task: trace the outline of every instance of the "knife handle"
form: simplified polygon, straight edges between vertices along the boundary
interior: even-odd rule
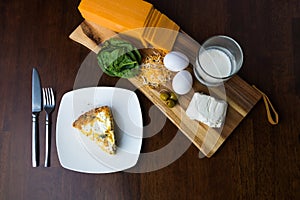
[[[38,165],[38,151],[39,153],[38,148],[38,123],[37,118],[38,114],[37,113],[33,113],[32,116],[32,167],[37,167]]]

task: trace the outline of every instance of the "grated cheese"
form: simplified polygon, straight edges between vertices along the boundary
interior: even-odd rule
[[[163,59],[166,54],[167,53],[161,50],[154,49],[152,53],[153,54],[148,55],[144,58],[140,67],[140,78],[141,78],[144,85],[147,85],[155,88],[162,84],[163,84],[171,80],[173,75],[173,72],[172,72],[165,67],[163,63]]]

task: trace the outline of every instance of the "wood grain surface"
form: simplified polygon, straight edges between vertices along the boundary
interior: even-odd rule
[[[262,97],[260,93],[250,85],[237,76],[217,87],[207,87],[203,85],[193,76],[193,83],[192,88],[187,94],[178,96],[178,105],[170,109],[160,98],[160,92],[163,88],[169,91],[173,91],[171,81],[163,84],[156,88],[150,87],[144,84],[140,74],[134,77],[127,80],[131,83],[143,93],[153,104],[157,106],[180,131],[207,157],[211,157],[219,148],[226,139]],[[211,128],[204,124],[190,119],[185,112],[194,94],[195,93],[205,93],[218,99],[222,99],[226,101],[228,105],[224,126],[217,129]],[[85,46],[93,52],[98,53],[101,48],[101,44],[106,40],[113,37],[121,37],[125,35],[125,39],[138,43],[143,43],[130,35],[130,31],[120,33],[116,33],[92,22],[84,21],[69,35],[71,39]],[[183,52],[190,57],[191,62],[194,62],[196,56],[200,46],[201,45],[185,33],[179,32],[178,37],[173,46],[173,50]],[[154,55],[151,48],[145,49],[141,44],[139,50],[144,58],[150,55]],[[193,73],[193,68],[192,63],[185,69]],[[138,29],[139,33],[144,31],[142,29]]]
[[[299,75],[300,57],[300,3],[296,0],[281,1],[267,0],[263,1],[257,0],[231,1],[220,0],[210,1],[198,0],[150,1],[155,7],[172,19],[188,34],[200,43],[211,36],[219,34],[229,35],[238,41],[244,50],[245,62],[238,76],[250,84],[254,84],[268,95],[279,114],[279,125],[273,126],[268,123],[263,102],[258,103],[211,158],[199,158],[198,150],[183,134],[178,134],[178,128],[160,112],[142,92],[135,90],[141,104],[144,126],[149,127],[144,134],[153,135],[143,140],[142,153],[154,152],[164,148],[176,138],[180,140],[180,144],[174,143],[178,146],[186,144],[186,150],[179,156],[177,151],[167,151],[155,161],[142,156],[137,166],[159,166],[162,162],[178,156],[175,160],[167,165],[146,173],[120,172],[109,174],[85,174],[63,169],[58,160],[55,139],[55,128],[58,106],[52,114],[51,168],[45,168],[41,165],[36,168],[31,168],[31,80],[32,66],[39,70],[43,87],[54,87],[58,105],[64,93],[73,90],[78,73],[83,62],[89,53],[88,49],[69,39],[69,35],[83,20],[77,9],[80,0],[72,1],[2,0],[0,4],[0,23],[1,27],[0,40],[0,86],[1,92],[0,115],[0,199],[139,199],[299,199],[300,195],[300,137],[299,133],[300,127],[299,101],[300,89]],[[44,146],[45,112],[39,116],[40,142],[40,160],[44,161]],[[118,79],[102,75],[101,78],[93,80],[97,85],[114,86],[120,83]],[[164,122],[162,127],[158,124],[152,124],[153,119],[160,119]],[[130,83],[126,82],[127,88],[135,88]]]

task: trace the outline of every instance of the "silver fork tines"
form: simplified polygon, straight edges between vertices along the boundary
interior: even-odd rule
[[[45,148],[45,161],[44,165],[45,167],[49,167],[50,165],[50,158],[49,154],[50,148],[50,132],[51,134],[50,128],[50,124],[51,122],[49,117],[50,113],[54,110],[55,104],[55,102],[53,90],[52,88],[43,88],[43,101],[44,109],[46,113],[46,132],[45,139],[46,137]]]

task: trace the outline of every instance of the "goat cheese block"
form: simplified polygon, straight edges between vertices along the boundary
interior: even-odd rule
[[[213,97],[203,94],[198,93],[194,93],[194,94],[190,103],[186,111],[187,116],[193,120],[196,120],[201,122],[213,128],[220,128],[223,124],[225,120],[226,113],[228,104],[227,103],[227,102],[223,100],[219,100]]]

